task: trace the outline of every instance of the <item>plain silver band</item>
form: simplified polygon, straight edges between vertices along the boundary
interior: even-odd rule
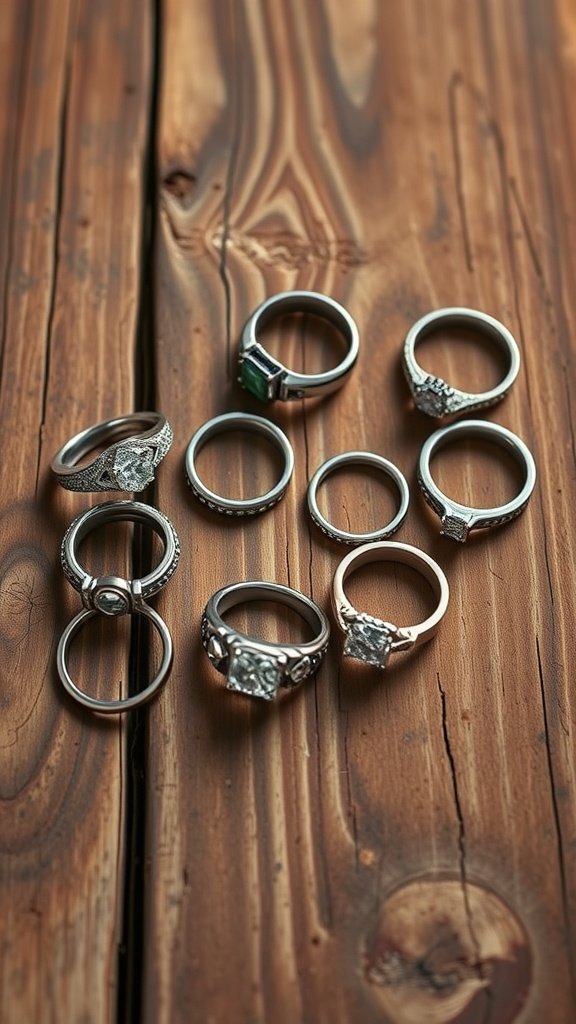
[[[101,475],[111,468],[118,449],[132,444],[141,449],[148,444],[159,444],[153,466],[157,466],[171,446],[173,435],[170,425],[164,416],[156,412],[136,412],[107,420],[83,430],[66,442],[51,461],[51,469],[62,486],[67,489],[84,491],[111,490],[124,490],[113,478],[113,471],[106,473],[106,482],[100,482]],[[91,451],[116,438],[121,438],[120,444],[114,444],[85,466],[77,465]]]
[[[180,552],[178,537],[172,523],[163,513],[141,502],[124,500],[100,503],[80,515],[71,523],[63,539],[61,547],[61,563],[64,574],[75,589],[81,593],[94,578],[80,565],[76,551],[82,540],[97,527],[106,523],[122,521],[137,522],[154,530],[164,543],[164,554],[158,566],[151,572],[138,581],[131,581],[138,583],[142,598],[147,599],[156,593],[168,582],[175,570],[178,563]]]
[[[427,502],[442,519],[443,526],[441,533],[461,541],[465,541],[469,530],[482,527],[493,527],[513,519],[523,511],[533,491],[536,480],[536,468],[533,456],[524,442],[510,430],[492,422],[480,420],[463,420],[436,431],[423,444],[419,458],[418,481]],[[489,508],[472,507],[455,501],[444,494],[432,479],[430,468],[431,457],[440,449],[451,442],[470,437],[477,437],[499,445],[509,452],[524,470],[525,482],[519,494],[512,500],[502,505]]]
[[[294,464],[294,456],[292,446],[284,433],[277,425],[262,417],[242,412],[229,412],[216,417],[203,424],[193,435],[186,450],[185,459],[186,479],[195,496],[212,510],[227,515],[252,515],[260,513],[272,507],[283,497],[292,475]],[[199,477],[195,464],[197,455],[209,439],[220,433],[237,430],[254,432],[266,438],[280,451],[284,461],[284,468],[280,480],[268,491],[263,495],[244,499],[236,499],[220,496],[208,488]]]
[[[504,398],[518,374],[520,366],[520,353],[513,335],[500,321],[480,311],[463,307],[449,307],[432,311],[421,318],[410,328],[405,339],[403,364],[405,374],[417,407],[430,415],[439,416],[487,407]],[[504,378],[496,387],[481,393],[469,393],[448,385],[442,379],[429,374],[418,365],[415,356],[416,345],[427,336],[442,326],[463,326],[473,329],[495,341],[506,354],[509,360],[509,368]],[[445,404],[446,408],[435,411],[429,408],[422,387],[428,382],[446,392]]]
[[[92,711],[104,714],[110,714],[129,711],[147,703],[161,687],[167,678],[172,664],[173,650],[171,635],[165,623],[155,610],[146,605],[142,605],[136,610],[152,622],[160,634],[163,644],[163,653],[161,665],[156,675],[144,690],[127,698],[115,700],[105,700],[92,697],[82,691],[72,679],[67,667],[67,655],[71,641],[85,622],[99,613],[94,610],[82,610],[69,622],[60,639],[57,651],[57,670],[62,683],[69,695],[80,704]]]
[[[407,514],[409,503],[409,489],[405,477],[393,463],[378,454],[361,451],[351,451],[337,455],[326,460],[316,471],[308,484],[307,499],[310,516],[323,532],[331,538],[342,543],[351,544],[379,540],[390,536],[400,528]],[[381,470],[394,481],[400,495],[400,506],[396,515],[386,526],[370,532],[358,533],[342,530],[332,525],[320,512],[317,500],[317,492],[320,485],[329,474],[345,465],[369,465]]]
[[[347,554],[338,565],[334,576],[332,594],[334,611],[340,628],[346,632],[347,622],[343,612],[358,614],[356,610],[350,605],[344,591],[344,583],[350,575],[363,565],[381,561],[390,561],[407,565],[422,575],[430,585],[438,602],[436,610],[423,622],[413,626],[399,628],[411,638],[411,645],[416,646],[426,642],[436,633],[438,626],[446,611],[449,599],[449,587],[447,579],[442,569],[429,555],[414,546],[390,541],[363,545]]]
[[[255,358],[256,362],[263,359],[264,366],[270,365],[270,373],[268,401],[277,399],[285,401],[328,395],[341,387],[357,359],[359,348],[359,335],[357,325],[347,310],[332,298],[321,293],[309,291],[288,291],[273,296],[262,303],[249,318],[242,332],[239,353],[242,383],[242,364],[244,360]],[[301,374],[291,370],[268,354],[258,340],[259,333],[275,318],[290,313],[305,313],[312,314],[330,323],[342,333],[348,345],[346,356],[337,366],[325,372],[313,374]]]

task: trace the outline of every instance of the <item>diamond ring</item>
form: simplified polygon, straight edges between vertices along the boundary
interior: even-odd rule
[[[390,536],[400,528],[406,516],[409,503],[409,488],[404,476],[393,463],[381,456],[371,452],[351,451],[329,458],[317,470],[308,484],[307,499],[310,516],[323,532],[334,540],[349,544],[379,540]],[[359,465],[369,465],[381,470],[394,481],[400,496],[400,506],[397,513],[387,525],[371,532],[357,533],[336,528],[320,512],[317,500],[317,492],[320,485],[329,474],[343,466],[348,464]]]
[[[441,518],[441,534],[461,542],[466,542],[470,530],[485,527],[494,527],[513,519],[524,510],[535,486],[536,478],[536,468],[533,456],[524,442],[511,431],[495,423],[481,420],[463,420],[436,431],[427,439],[422,447],[419,460],[418,481],[426,501]],[[475,507],[462,504],[445,495],[433,481],[430,470],[431,459],[439,449],[454,441],[474,437],[494,443],[505,449],[517,461],[524,473],[524,483],[519,493],[511,501],[496,507]]]
[[[272,296],[261,304],[249,318],[242,332],[239,352],[240,384],[261,401],[286,401],[327,395],[341,387],[357,359],[359,344],[359,337],[356,323],[344,307],[328,296],[310,291],[289,291]],[[321,373],[308,374],[294,372],[270,355],[258,340],[259,333],[275,318],[290,313],[312,314],[328,322],[344,336],[347,346],[347,352],[344,358],[336,367]]]
[[[391,653],[409,650],[426,642],[435,634],[448,606],[449,592],[448,582],[443,571],[429,555],[414,546],[388,541],[364,545],[350,552],[339,564],[334,577],[332,594],[334,611],[338,623],[345,635],[344,656],[356,659],[378,668],[385,668]],[[431,587],[437,602],[435,611],[424,621],[414,626],[399,627],[389,622],[356,610],[346,598],[343,587],[348,576],[362,566],[377,561],[390,561],[410,566],[423,576]]]
[[[263,417],[241,412],[229,412],[216,417],[203,424],[195,433],[188,444],[185,457],[185,468],[187,481],[195,496],[212,510],[230,516],[253,515],[264,511],[275,505],[284,495],[292,475],[294,463],[293,449],[284,432],[276,425]],[[262,435],[280,451],[284,465],[280,480],[265,494],[251,498],[235,499],[219,495],[207,487],[200,478],[196,468],[196,459],[199,452],[209,439],[218,434],[227,431],[250,431]]]
[[[405,340],[403,356],[403,367],[416,407],[428,415],[435,418],[490,406],[504,398],[517,376],[520,365],[520,353],[516,342],[510,331],[496,319],[480,311],[466,308],[450,307],[432,311],[417,321],[409,330]],[[458,326],[473,329],[494,341],[505,353],[508,360],[508,369],[503,379],[496,387],[481,393],[469,393],[451,386],[439,377],[429,374],[418,365],[415,356],[415,349],[423,339],[441,326]]]
[[[141,491],[153,481],[155,468],[167,453],[172,443],[173,435],[171,426],[163,415],[153,412],[139,412],[110,419],[81,431],[66,443],[53,458],[51,468],[61,486],[69,490],[86,492],[119,490],[134,492]],[[82,459],[92,451],[118,437],[122,439],[113,443],[86,465],[78,466]]]
[[[250,581],[229,585],[219,590],[210,598],[203,613],[201,629],[202,642],[211,662],[220,673],[227,675],[227,689],[272,701],[280,688],[294,688],[317,670],[327,649],[330,630],[328,621],[323,611],[310,599],[299,592],[275,582]],[[294,610],[313,629],[313,639],[298,644],[262,642],[234,629],[224,621],[223,615],[233,607],[255,600],[266,600],[284,605]]]

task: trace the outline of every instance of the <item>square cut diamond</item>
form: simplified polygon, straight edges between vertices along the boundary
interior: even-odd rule
[[[385,668],[392,643],[392,636],[388,626],[376,619],[368,619],[362,620],[358,619],[350,623],[347,629],[344,650],[344,655],[367,663],[380,668]]]
[[[236,648],[231,652],[227,678],[227,688],[252,696],[270,700],[274,699],[283,677],[283,669],[274,656],[247,649]]]
[[[446,536],[452,539],[463,543],[467,540],[469,529],[469,524],[464,518],[455,515],[445,514],[442,519],[441,534]]]

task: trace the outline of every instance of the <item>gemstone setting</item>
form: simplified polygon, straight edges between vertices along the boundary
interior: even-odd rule
[[[231,650],[227,676],[227,688],[250,696],[257,697],[267,700],[273,700],[282,681],[284,673],[284,667],[277,656],[242,647],[235,647]]]
[[[129,610],[129,601],[126,595],[110,589],[102,589],[94,595],[93,602],[94,608],[106,616],[116,616],[126,614]]]
[[[452,411],[454,389],[439,377],[428,375],[422,383],[416,386],[414,394],[415,403],[419,410],[433,417],[440,417]]]
[[[268,356],[260,346],[254,346],[242,355],[240,361],[240,375],[239,380],[242,386],[258,399],[263,402],[271,401],[278,397],[278,383],[283,371],[282,367]]]
[[[380,620],[367,615],[353,619],[347,626],[344,650],[344,655],[364,662],[378,668],[385,668],[391,650],[393,634],[390,626]]]
[[[126,445],[117,449],[112,468],[118,487],[123,490],[136,492],[142,490],[154,480],[154,469],[153,452],[150,447],[141,447],[133,445]]]
[[[459,542],[464,543],[467,539],[470,528],[470,523],[462,516],[451,513],[445,513],[442,517],[441,524],[442,522],[440,533],[445,536]]]

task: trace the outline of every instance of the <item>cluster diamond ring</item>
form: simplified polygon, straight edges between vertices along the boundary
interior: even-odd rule
[[[432,311],[417,321],[409,330],[404,343],[403,362],[405,375],[417,409],[435,418],[491,406],[504,398],[519,373],[520,355],[517,343],[509,330],[498,320],[478,310],[460,307],[450,307]],[[428,373],[416,362],[415,349],[424,338],[440,327],[453,326],[472,329],[494,341],[506,355],[508,366],[505,376],[495,388],[479,393],[469,393],[452,386],[441,378]]]
[[[275,582],[247,581],[230,585],[218,590],[209,600],[202,616],[201,635],[203,645],[211,662],[219,672],[227,676],[227,689],[269,701],[275,698],[279,689],[296,687],[317,670],[327,649],[330,630],[327,618],[322,610],[308,597],[293,589]],[[247,602],[264,600],[278,603],[292,609],[310,626],[314,634],[311,640],[297,644],[264,642],[236,630],[226,623],[223,616],[232,608]]]
[[[444,572],[430,556],[416,547],[396,542],[384,541],[364,545],[350,552],[339,564],[334,577],[332,594],[334,611],[338,624],[345,635],[343,655],[382,669],[386,667],[390,654],[411,649],[424,643],[433,637],[447,609],[449,597],[449,586]],[[351,605],[344,592],[344,584],[347,578],[360,567],[378,561],[389,561],[407,565],[421,574],[431,587],[437,602],[434,612],[425,621],[413,626],[401,627],[358,610]]]
[[[241,334],[239,354],[240,384],[263,402],[278,400],[287,401],[313,397],[321,397],[333,392],[342,386],[357,359],[359,347],[359,337],[357,325],[346,309],[332,298],[320,293],[309,291],[288,291],[274,295],[262,303],[249,318]],[[328,322],[342,334],[346,342],[347,350],[345,357],[336,367],[320,373],[298,373],[289,369],[267,352],[259,340],[262,330],[279,316],[293,313],[312,314]]]
[[[471,529],[494,527],[512,520],[524,510],[533,491],[536,480],[536,468],[533,456],[524,442],[510,430],[492,422],[480,420],[463,420],[436,431],[427,439],[422,447],[419,460],[418,481],[426,501],[441,519],[441,534],[460,542],[465,542]],[[494,443],[505,449],[521,467],[525,479],[520,491],[514,498],[503,505],[485,508],[466,505],[456,501],[444,494],[433,480],[430,469],[431,458],[444,446],[464,438],[477,438]]]
[[[335,456],[322,463],[310,480],[307,491],[307,499],[310,516],[319,528],[332,539],[347,544],[358,544],[364,542],[380,540],[390,536],[400,528],[406,516],[409,504],[409,489],[405,477],[393,463],[378,454],[361,451],[350,451]],[[332,525],[320,511],[317,499],[317,492],[320,485],[330,473],[346,465],[368,465],[380,470],[392,479],[398,491],[400,500],[398,511],[387,525],[373,531],[357,533],[340,529]]]
[[[61,486],[69,490],[88,492],[116,490],[134,492],[141,491],[153,481],[155,468],[169,451],[173,438],[172,428],[164,416],[155,412],[139,412],[113,418],[83,430],[72,438],[57,452],[52,461],[51,468]],[[98,456],[84,465],[79,465],[88,454],[104,445],[109,445]]]
[[[262,417],[242,412],[230,412],[218,416],[204,423],[193,435],[186,450],[185,459],[185,468],[187,481],[194,495],[211,510],[229,516],[255,515],[273,507],[284,495],[293,472],[294,458],[292,446],[284,433],[277,425]],[[208,487],[202,480],[196,468],[196,459],[199,452],[209,439],[220,433],[229,431],[246,431],[259,434],[271,442],[279,451],[283,460],[283,470],[277,483],[263,495],[249,498],[230,498],[219,495]]]

